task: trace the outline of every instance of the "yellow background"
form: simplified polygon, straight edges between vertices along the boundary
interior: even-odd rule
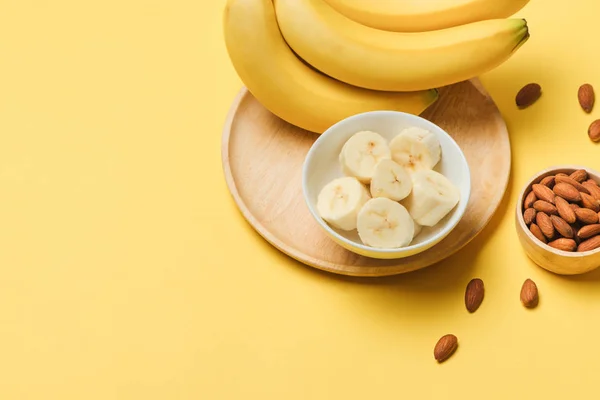
[[[298,264],[273,249],[243,221],[228,193],[221,170],[220,135],[227,110],[241,85],[230,64],[222,42],[221,16],[225,0],[104,0],[0,0],[0,400],[136,399],[445,399],[591,398],[597,390],[600,324],[600,272],[570,279],[544,272],[527,260],[518,243],[513,224],[513,209],[518,191],[529,175],[552,164],[577,162],[600,169],[600,148],[587,140],[587,127],[600,111],[585,116],[576,102],[577,87],[586,81],[600,86],[596,24],[600,5],[594,0],[564,2],[534,0],[517,15],[528,18],[532,39],[506,64],[481,77],[505,117],[511,133],[514,165],[507,197],[487,229],[464,250],[439,265],[408,275],[382,279],[350,279],[322,273]],[[463,308],[464,285],[476,275],[484,280],[488,292],[480,309],[470,316]],[[460,340],[459,350],[446,364],[436,364],[431,352],[438,337],[452,331]],[[520,112],[513,106],[516,91],[531,80],[542,84],[544,94],[535,106]],[[525,310],[519,303],[519,287],[528,276],[539,284],[541,300],[537,310]]]

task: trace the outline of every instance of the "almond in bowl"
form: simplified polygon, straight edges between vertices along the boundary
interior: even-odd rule
[[[552,167],[537,174],[530,180],[520,194],[516,209],[516,228],[520,242],[528,256],[539,266],[554,273],[565,275],[572,275],[585,273],[600,267],[600,173],[585,167],[568,165]]]

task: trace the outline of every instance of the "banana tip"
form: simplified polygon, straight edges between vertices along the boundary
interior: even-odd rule
[[[439,90],[436,88],[431,88],[433,89],[429,89],[429,93],[431,98],[432,103],[437,101],[439,97]]]
[[[513,50],[513,52],[518,50],[525,42],[527,42],[530,37],[530,33],[528,28],[526,27],[525,27],[523,32]]]

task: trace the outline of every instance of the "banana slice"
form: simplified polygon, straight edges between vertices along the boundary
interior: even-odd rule
[[[413,175],[413,187],[411,193],[402,202],[416,223],[425,226],[431,227],[435,225],[451,211],[456,206],[460,199],[460,192],[445,176],[438,172],[431,170],[418,170]]]
[[[381,159],[391,159],[391,152],[386,139],[378,133],[370,131],[361,131],[354,134],[343,146],[339,156],[339,161],[344,173],[349,176],[355,177],[361,182],[366,184],[370,182],[377,164]]]
[[[321,217],[329,224],[333,227],[341,230],[348,231],[356,229],[357,225],[357,217],[358,213],[362,207],[370,198],[369,193],[365,186],[354,177],[343,177],[335,179],[324,186],[318,196],[317,203],[317,209]]]
[[[381,197],[368,200],[358,213],[357,224],[357,228],[358,234],[363,243],[369,246],[379,248],[397,248],[406,246],[412,241],[414,234],[414,224],[406,208],[399,203],[384,197]]]
[[[390,142],[389,146],[391,150],[392,158],[395,162],[407,169],[412,173],[419,170],[433,169],[441,159],[441,147],[438,139],[436,135],[426,130],[416,127],[411,127],[404,130],[399,134]]]
[[[431,159],[433,164],[432,168],[436,166],[441,159],[441,146],[438,137],[433,133],[425,129],[417,127],[411,127],[404,130],[404,134],[409,135],[415,137],[428,148]]]
[[[402,167],[391,159],[381,159],[375,167],[370,185],[370,193],[373,198],[380,197],[385,197],[398,202],[408,196],[412,188],[412,182],[410,174]]]

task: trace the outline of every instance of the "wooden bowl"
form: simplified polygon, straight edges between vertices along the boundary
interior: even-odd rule
[[[530,231],[523,218],[523,206],[525,197],[531,190],[533,184],[538,183],[544,178],[548,176],[557,174],[562,172],[568,175],[577,170],[582,169],[587,171],[588,177],[600,184],[600,173],[584,166],[570,165],[565,165],[561,166],[555,166],[540,172],[531,178],[520,193],[516,206],[516,228],[519,240],[526,253],[532,261],[541,267],[556,274],[567,275],[573,275],[585,273],[600,267],[600,248],[584,252],[571,252],[556,249],[545,244],[536,238]]]

